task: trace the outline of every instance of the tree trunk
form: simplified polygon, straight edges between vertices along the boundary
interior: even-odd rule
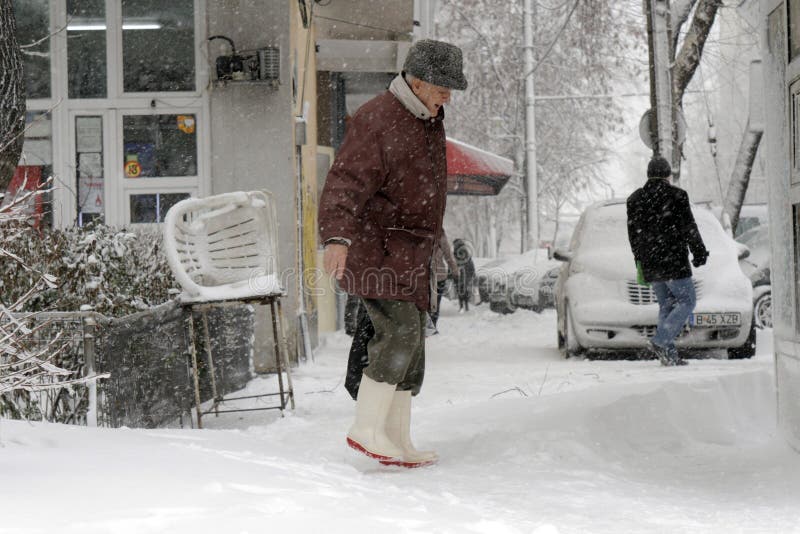
[[[674,110],[682,110],[684,94],[701,60],[705,44],[719,9],[723,4],[722,0],[698,0],[693,18],[682,45],[680,51],[676,51],[672,72],[672,93]],[[674,143],[672,167],[673,175],[673,180],[676,184],[680,180],[682,149],[682,145]],[[675,142],[675,133],[672,138]],[[677,45],[677,40],[672,41]]]
[[[0,193],[5,191],[12,178],[20,158],[22,149],[26,107],[22,58],[16,34],[16,25],[13,9],[12,0],[0,0]]]
[[[704,46],[714,22],[718,10],[722,5],[722,0],[700,0],[697,5],[693,19],[680,51],[676,55],[672,73],[673,81],[673,95],[674,103],[679,104],[683,99],[684,94],[700,62]]]
[[[672,48],[674,52],[677,48],[679,43],[680,31],[683,26],[688,20],[693,8],[697,2],[697,0],[673,0],[673,1],[670,7],[671,13],[672,37]]]
[[[750,129],[749,119],[748,121],[729,184],[724,205],[724,212],[729,215],[732,231],[735,232],[739,221],[741,209],[749,184],[750,176],[759,145],[763,135],[763,131],[754,131]]]

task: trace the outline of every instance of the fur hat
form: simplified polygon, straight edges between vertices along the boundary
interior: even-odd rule
[[[403,68],[404,72],[431,84],[452,89],[463,90],[467,88],[467,81],[463,73],[462,52],[457,46],[441,41],[423,39],[414,43],[409,50]]]
[[[672,173],[670,163],[663,157],[658,156],[651,159],[648,165],[647,172],[647,178],[666,178],[670,177]]]

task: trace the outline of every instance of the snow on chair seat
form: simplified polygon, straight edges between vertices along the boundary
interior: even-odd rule
[[[178,202],[167,213],[164,225],[165,250],[169,264],[183,291],[179,298],[182,303],[196,303],[257,298],[283,294],[277,271],[277,241],[274,203],[270,194],[262,191],[227,193],[200,199],[191,198]]]

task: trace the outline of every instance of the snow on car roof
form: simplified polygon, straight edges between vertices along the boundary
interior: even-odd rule
[[[629,243],[627,235],[627,215],[625,201],[608,201],[590,206],[586,211],[586,220],[583,226],[582,247],[593,248],[623,247],[629,250]],[[693,206],[692,211],[699,230],[708,249],[712,251],[716,249],[728,251],[735,250],[733,241],[722,229],[720,224],[711,212],[706,209]]]

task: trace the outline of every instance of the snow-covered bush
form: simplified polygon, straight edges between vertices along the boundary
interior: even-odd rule
[[[40,232],[31,227],[18,227],[12,240],[6,243],[7,250],[32,269],[23,271],[9,261],[0,264],[0,294],[5,302],[13,302],[26,293],[35,281],[37,272],[47,272],[58,279],[57,286],[39,291],[13,311],[77,311],[90,306],[97,312],[112,316],[120,316],[149,308],[169,300],[169,289],[177,287],[161,248],[162,239],[160,232],[155,230],[133,232],[98,224],[59,230],[45,229]]]
[[[46,323],[33,324],[29,318],[13,312],[25,308],[43,292],[50,291],[57,287],[57,279],[45,271],[27,263],[24,255],[19,254],[18,245],[32,229],[28,224],[24,206],[35,196],[47,192],[40,190],[22,195],[4,204],[0,201],[0,264],[5,272],[16,273],[18,291],[11,292],[0,289],[0,416],[24,417],[41,417],[56,408],[61,402],[61,390],[87,381],[76,372],[80,366],[64,367],[60,361],[62,353],[67,346],[59,332],[43,338],[41,333],[49,328]],[[54,390],[56,402],[45,405],[36,393]]]

